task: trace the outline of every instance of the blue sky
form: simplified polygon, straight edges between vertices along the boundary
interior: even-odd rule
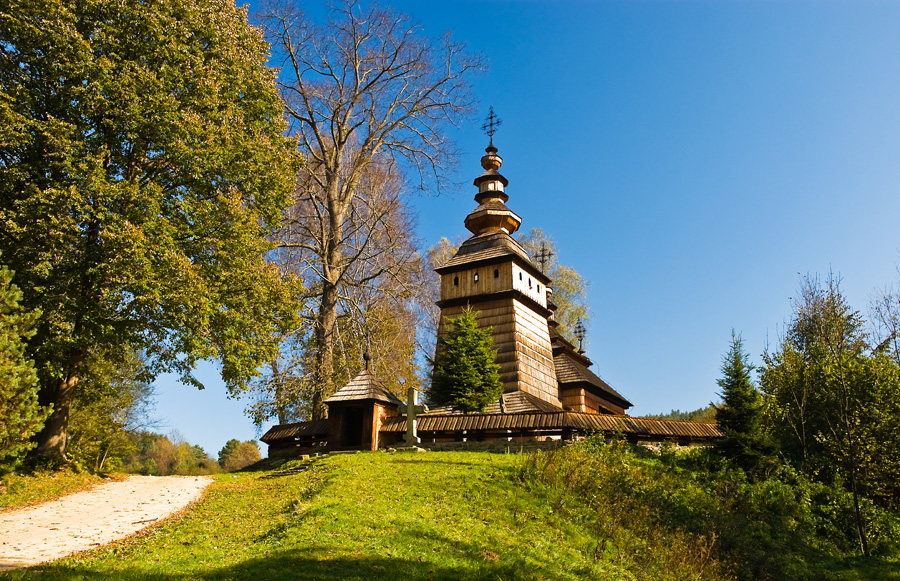
[[[414,17],[433,37],[452,29],[454,37],[485,56],[491,70],[473,82],[481,113],[451,134],[461,152],[456,189],[443,195],[414,197],[423,245],[467,235],[462,220],[474,206],[472,185],[487,138],[478,130],[490,104],[504,121],[494,140],[503,157],[511,208],[523,218],[523,229],[541,227],[557,241],[560,262],[577,269],[589,282],[590,321],[587,347],[596,372],[634,403],[633,415],[695,409],[716,399],[716,381],[732,328],[741,333],[754,363],[767,346],[776,344],[802,274],[837,273],[851,305],[865,312],[872,293],[900,281],[900,45],[900,2],[741,2],[557,1],[430,2],[395,0],[388,4]],[[228,400],[211,364],[201,374],[210,384],[202,393],[165,377],[158,380],[158,417],[213,454],[230,438],[253,439],[254,428],[241,412],[247,402]],[[307,3],[310,14],[321,14],[323,2]]]

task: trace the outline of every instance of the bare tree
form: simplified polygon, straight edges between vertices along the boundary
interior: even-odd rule
[[[438,188],[450,154],[443,128],[472,110],[468,78],[483,68],[480,56],[468,54],[446,34],[438,43],[429,39],[405,16],[373,4],[362,6],[353,0],[333,9],[325,27],[318,27],[291,3],[271,4],[257,16],[273,49],[273,59],[281,68],[279,81],[288,116],[307,162],[295,202],[301,209],[302,238],[292,242],[316,258],[310,265],[318,279],[318,309],[313,323],[316,348],[312,418],[324,418],[323,398],[333,391],[334,344],[341,289],[359,261],[369,260],[369,248],[348,250],[351,240],[373,231],[373,224],[354,222],[353,213],[366,205],[361,187],[373,163],[391,172],[417,177],[421,189],[432,183]]]
[[[367,169],[342,226],[345,235],[343,241],[344,273],[338,286],[335,325],[332,332],[332,383],[337,386],[348,382],[362,368],[364,351],[369,351],[383,384],[389,389],[405,392],[410,380],[415,380],[415,339],[421,305],[427,294],[423,284],[422,259],[416,249],[413,216],[401,202],[398,176],[373,162]],[[254,387],[255,402],[245,410],[258,427],[275,416],[281,424],[311,417],[319,383],[315,373],[319,343],[315,328],[319,315],[318,308],[311,308],[305,315],[306,323],[284,338],[279,356],[270,363],[270,370]],[[298,196],[290,210],[284,226],[278,233],[280,249],[271,257],[281,268],[303,276],[311,298],[322,300],[322,266],[315,251],[317,215],[312,199]]]

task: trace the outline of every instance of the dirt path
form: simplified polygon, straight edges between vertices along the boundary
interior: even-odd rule
[[[0,570],[14,569],[56,559],[75,552],[91,549],[128,536],[175,512],[200,497],[203,491],[212,481],[212,477],[169,477],[131,476],[122,481],[106,483],[90,490],[69,495],[57,500],[26,508],[0,513]]]

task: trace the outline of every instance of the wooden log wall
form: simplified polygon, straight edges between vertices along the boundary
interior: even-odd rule
[[[522,302],[513,298],[505,298],[496,300],[480,302],[473,306],[478,312],[478,323],[480,328],[493,327],[494,346],[498,351],[496,361],[501,367],[500,374],[505,392],[521,390],[560,407],[557,384],[547,321]],[[444,318],[454,318],[463,312],[465,306],[453,306],[442,309],[442,319],[438,333],[444,333]]]
[[[484,295],[511,290],[517,290],[544,307],[546,307],[546,288],[531,273],[511,261],[506,263],[479,267],[442,275],[441,280],[441,299],[446,300]]]

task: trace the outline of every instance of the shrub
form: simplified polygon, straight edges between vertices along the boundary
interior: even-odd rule
[[[839,484],[829,485],[812,480],[789,466],[775,467],[766,479],[749,479],[742,469],[718,462],[710,450],[675,450],[665,447],[659,452],[594,437],[576,445],[528,455],[519,472],[524,484],[540,485],[550,491],[553,508],[590,524],[595,530],[600,558],[627,557],[641,567],[640,578],[702,578],[705,573],[750,579],[805,578],[812,574],[810,565],[832,557],[854,555],[857,550],[854,515],[846,492]],[[867,501],[865,508],[873,552],[883,555],[897,555],[900,550],[900,517]]]

